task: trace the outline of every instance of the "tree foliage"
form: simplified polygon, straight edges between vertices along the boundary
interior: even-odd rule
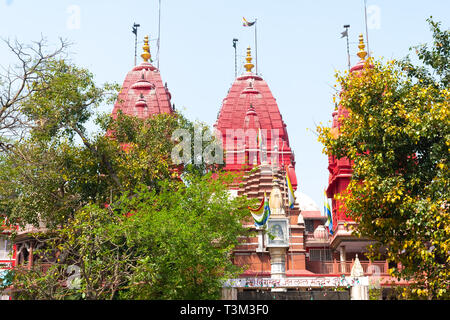
[[[41,263],[31,270],[20,268],[15,270],[12,284],[17,298],[26,299],[195,299],[218,298],[223,278],[237,275],[238,269],[232,265],[229,255],[239,236],[246,232],[240,222],[247,213],[247,204],[244,198],[232,199],[226,190],[232,177],[225,178],[216,170],[220,167],[194,163],[176,166],[171,159],[171,152],[178,142],[172,139],[173,131],[185,128],[193,137],[195,129],[207,134],[209,130],[205,125],[192,123],[179,113],[154,115],[146,120],[118,113],[117,118],[96,113],[96,106],[115,100],[117,85],[96,86],[91,73],[64,60],[54,58],[47,61],[45,66],[36,73],[40,81],[30,84],[32,91],[14,103],[22,118],[27,121],[26,134],[20,139],[12,139],[0,144],[0,212],[7,217],[10,225],[23,227],[30,224],[47,228],[46,233],[33,235],[45,246],[38,252]],[[95,134],[86,129],[89,121],[95,121],[99,129]],[[76,286],[66,279],[77,269]],[[209,171],[214,171],[214,178]]]
[[[340,119],[340,126],[338,134],[330,128],[319,126],[319,139],[325,146],[325,152],[338,158],[347,157],[354,162],[352,179],[345,192],[337,196],[343,203],[347,214],[359,224],[354,231],[357,235],[369,237],[378,241],[378,245],[371,247],[371,257],[375,258],[382,247],[389,261],[399,263],[403,267],[390,269],[392,275],[396,277],[411,280],[412,284],[404,294],[408,297],[449,298],[450,288],[450,214],[449,210],[450,188],[450,92],[448,88],[449,31],[440,31],[439,24],[430,20],[434,38],[433,48],[421,45],[417,52],[422,66],[414,66],[409,60],[384,62],[368,60],[363,70],[358,73],[336,75],[341,88],[339,105],[349,111],[348,117]]]
[[[226,181],[219,179],[212,180],[210,174],[202,177],[188,175],[189,184],[177,183],[176,187],[166,181],[161,183],[159,192],[144,185],[136,189],[132,198],[127,193],[115,204],[106,208],[95,205],[86,206],[75,213],[74,217],[63,227],[50,234],[44,234],[47,249],[40,250],[41,259],[46,267],[46,272],[41,271],[42,265],[31,270],[16,270],[13,282],[16,298],[21,299],[215,299],[220,297],[222,281],[242,271],[232,263],[229,254],[238,241],[237,236],[247,234],[240,221],[247,213],[244,198],[230,199]]]
[[[66,49],[71,45],[66,41],[61,38],[59,44],[55,49],[50,50],[46,38],[42,38],[30,45],[23,44],[18,41],[5,40],[4,42],[9,49],[16,61],[16,63],[2,69],[0,73],[0,143],[7,143],[10,139],[17,140],[24,136],[28,131],[29,127],[32,123],[29,118],[25,115],[22,108],[24,101],[41,89],[49,89],[48,84],[43,76],[54,62],[55,60],[62,59],[65,55]]]

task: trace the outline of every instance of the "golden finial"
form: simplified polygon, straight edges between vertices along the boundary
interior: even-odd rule
[[[144,39],[144,44],[143,48],[144,52],[141,55],[142,59],[143,57],[144,62],[148,62],[151,58],[149,43],[148,36],[145,36]]]
[[[252,72],[252,68],[255,66],[251,63],[252,59],[251,54],[251,50],[250,45],[247,49],[247,55],[246,59],[247,63],[243,66],[245,67],[247,72]]]
[[[368,53],[364,50],[365,48],[365,46],[363,36],[361,33],[359,36],[359,46],[358,44],[359,52],[356,54],[362,59],[360,60],[364,60],[367,54]]]

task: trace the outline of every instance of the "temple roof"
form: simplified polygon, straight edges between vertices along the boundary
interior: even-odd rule
[[[267,159],[273,163],[272,156],[274,151],[278,151],[278,157],[277,161],[280,167],[291,165],[290,175],[291,183],[296,186],[297,182],[294,169],[295,165],[294,155],[290,147],[286,126],[283,120],[276,101],[266,81],[259,75],[252,73],[253,64],[251,64],[250,49],[248,49],[247,56],[246,72],[240,76],[236,78],[223,102],[216,122],[214,126],[222,135],[225,152],[232,153],[243,153],[244,149],[234,144],[234,146],[227,146],[226,138],[227,130],[232,129],[236,130],[241,129],[245,130],[252,129],[256,132],[262,131],[262,140],[266,142],[264,147],[267,152]],[[239,156],[236,156],[237,160],[234,164],[226,163],[225,170],[241,170],[243,163],[239,161]],[[245,147],[246,151],[257,148],[260,150],[256,144],[250,146],[247,140]],[[257,164],[261,164],[261,159],[258,158]],[[251,165],[255,163],[250,161]]]
[[[135,116],[142,118],[147,118],[153,114],[166,113],[172,113],[173,109],[171,105],[171,95],[166,85],[163,85],[159,70],[150,63],[151,57],[148,42],[148,36],[146,36],[144,42],[144,53],[142,54],[143,62],[139,65],[135,66],[126,76],[111,115],[115,118],[119,109],[125,114]]]

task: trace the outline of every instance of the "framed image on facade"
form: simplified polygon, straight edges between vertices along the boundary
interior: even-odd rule
[[[267,243],[266,241],[268,247],[289,247],[289,240],[288,219],[269,219],[267,223],[268,229],[267,227],[267,232],[270,236],[266,234],[267,238]]]

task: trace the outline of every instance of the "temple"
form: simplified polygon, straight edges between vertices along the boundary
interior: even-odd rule
[[[351,227],[355,225],[334,197],[346,189],[352,175],[352,164],[350,160],[329,158],[329,184],[326,191],[327,197],[332,199],[332,223],[328,226],[326,214],[303,191],[295,173],[295,157],[289,145],[289,137],[278,106],[266,82],[259,75],[252,73],[253,66],[250,49],[248,48],[244,74],[237,77],[223,102],[215,127],[222,139],[225,152],[225,171],[244,171],[244,177],[233,191],[235,195],[245,195],[262,201],[265,194],[269,195],[270,217],[263,228],[249,218],[247,226],[255,231],[256,237],[243,239],[241,245],[236,248],[233,255],[234,263],[245,268],[245,272],[237,279],[230,279],[223,295],[228,299],[263,299],[269,295],[275,298],[303,299],[309,297],[316,299],[346,299],[345,290],[331,297],[328,291],[337,292],[336,287],[344,287],[353,299],[368,299],[368,285],[389,287],[391,279],[388,273],[389,266],[386,261],[369,261],[365,254],[367,245],[374,243],[370,239],[358,238],[352,234]],[[361,59],[349,72],[358,72],[366,66],[364,38],[360,34],[358,55]],[[345,108],[339,106],[332,114],[332,128],[339,133],[339,118],[349,115]],[[288,178],[294,190],[295,202],[289,203],[287,182]]]
[[[278,105],[266,81],[254,71],[250,46],[247,53],[244,73],[236,78],[223,101],[214,128],[218,137],[222,140],[224,152],[224,171],[232,173],[241,173],[240,177],[230,190],[231,196],[244,195],[258,202],[267,201],[271,216],[262,225],[258,225],[250,214],[244,225],[254,231],[254,236],[240,239],[240,245],[233,250],[232,259],[235,264],[244,267],[245,272],[235,279],[229,279],[224,283],[223,298],[228,299],[262,299],[266,298],[297,299],[350,299],[366,299],[369,285],[389,286],[388,265],[386,261],[369,261],[365,255],[367,245],[371,243],[370,239],[355,238],[349,227],[355,224],[333,197],[347,188],[352,175],[352,163],[347,159],[328,158],[329,183],[325,194],[332,199],[332,230],[328,227],[327,216],[302,189],[301,181],[295,173],[295,155],[290,146],[288,132]],[[119,112],[145,119],[156,114],[175,112],[167,85],[163,84],[159,70],[152,65],[148,37],[145,37],[141,64],[133,67],[126,76],[112,112],[114,118]],[[10,231],[4,228],[0,234],[0,271],[20,265],[31,268],[36,261],[34,251],[42,245],[29,236],[30,232],[45,231],[45,225],[36,228],[29,226],[18,231],[13,244],[8,239]],[[366,52],[362,35],[359,40],[359,61],[349,72],[357,72],[365,67]],[[348,115],[346,110],[339,105],[332,115],[332,128],[339,133],[339,119]]]

